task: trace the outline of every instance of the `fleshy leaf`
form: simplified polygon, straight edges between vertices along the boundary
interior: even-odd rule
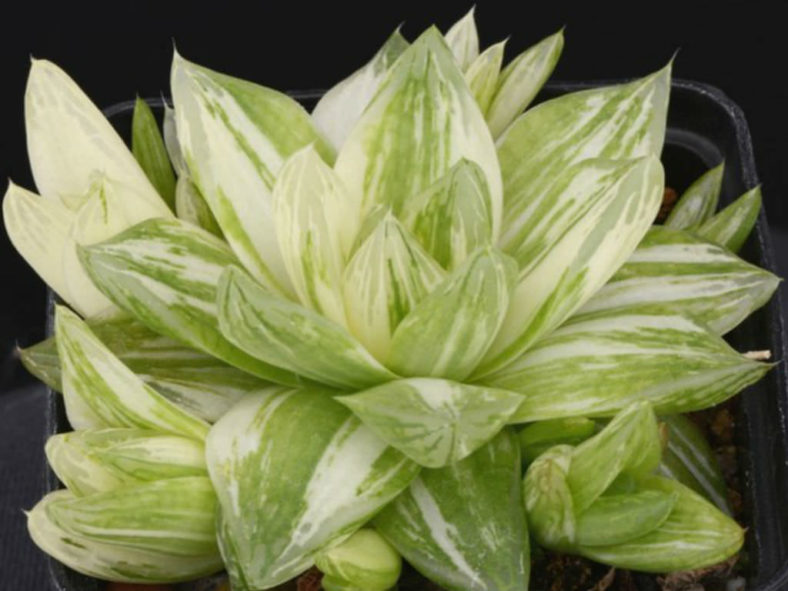
[[[338,397],[338,401],[352,410],[379,437],[421,465],[433,468],[441,467],[463,459],[487,442],[505,425],[522,401],[521,397],[515,393],[432,378],[411,378],[390,382],[356,394]]]
[[[515,435],[505,430],[486,445],[464,460],[439,469],[424,469],[410,487],[375,518],[374,526],[416,569],[443,588],[454,591],[520,591],[527,588],[530,569],[528,539],[520,489],[520,454]]]
[[[561,55],[564,43],[563,29],[529,48],[514,59],[505,67],[498,78],[495,92],[486,112],[486,119],[493,136],[497,139],[527,107],[535,97],[553,71]],[[556,135],[551,137],[561,137]]]
[[[69,421],[75,429],[110,427],[128,427],[148,429],[202,439],[207,434],[209,425],[181,409],[149,387],[111,353],[91,331],[89,327],[72,312],[62,306],[57,308],[55,322],[59,355],[62,365],[63,396]]]
[[[713,216],[718,204],[724,172],[724,162],[716,167],[709,170],[700,177],[682,194],[664,223],[665,226],[679,230],[695,228]]]
[[[184,221],[155,219],[141,223],[105,242],[82,248],[80,254],[82,262],[97,287],[120,307],[154,331],[187,344],[254,375],[279,383],[297,384],[301,381],[297,376],[253,358],[227,341],[219,331],[216,302],[216,290],[222,271],[238,262],[226,244],[211,234]]]
[[[115,582],[152,583],[187,581],[214,573],[222,569],[222,561],[216,545],[216,497],[207,477],[187,477],[157,481],[85,497],[75,497],[70,491],[62,490],[48,494],[27,515],[28,530],[34,542],[44,551],[69,567],[86,575]]]
[[[327,550],[316,556],[315,563],[323,574],[321,584],[324,591],[387,591],[394,588],[401,572],[402,562],[400,555],[374,529],[367,528],[359,530],[342,543]]]
[[[513,260],[494,248],[488,247],[479,250],[412,309],[394,332],[386,365],[399,375],[441,377],[454,380],[462,380],[471,374],[495,338],[509,307],[509,294],[516,276],[516,265]]]
[[[178,218],[188,222],[209,232],[219,238],[223,238],[222,231],[204,198],[202,196],[197,188],[185,172],[177,180],[175,192],[175,211]]]
[[[25,94],[25,119],[29,157],[34,179],[40,195],[49,199],[60,198],[68,208],[75,210],[82,204],[93,180],[94,173],[98,172],[130,191],[122,198],[127,202],[134,199],[167,209],[165,205],[126,145],[104,116],[68,75],[56,65],[46,60],[33,60]]]
[[[243,395],[267,387],[267,383],[247,373],[228,365],[212,356],[184,345],[170,338],[159,335],[131,318],[122,317],[89,324],[91,330],[112,353],[141,379],[172,402],[204,420],[215,422]],[[56,391],[62,391],[60,366],[55,336],[29,348],[20,350],[20,359],[29,371]]]
[[[275,366],[292,371],[322,383],[339,388],[356,389],[372,386],[393,379],[394,375],[383,367],[365,348],[340,326],[312,311],[272,295],[241,270],[233,267],[227,270],[220,279],[217,294],[219,325],[223,335],[231,342],[251,355]]]
[[[380,221],[364,242],[360,245],[347,265],[343,280],[343,286],[346,309],[353,312],[347,318],[351,332],[378,360],[386,360],[393,332],[414,306],[436,287],[444,277],[444,272],[390,212],[382,211]]]
[[[174,109],[165,103],[164,106],[164,111],[162,129],[163,140],[173,168],[179,177],[189,173],[182,153],[177,135],[177,128],[175,113]]]
[[[462,71],[466,71],[469,67],[479,55],[479,41],[474,12],[476,7],[472,7],[466,15],[454,24],[447,32],[445,36],[446,43],[450,49]]]
[[[627,159],[660,154],[664,139],[670,79],[670,65],[656,73],[635,82],[567,94],[538,105],[517,119],[497,142],[504,187],[504,216],[500,246],[508,253],[516,252],[529,237],[532,223],[543,218],[537,212],[550,211],[551,187],[566,169],[588,158]]]
[[[320,313],[341,326],[347,326],[341,280],[344,266],[361,222],[360,204],[353,201],[332,169],[323,162],[311,145],[292,155],[282,169],[273,192],[273,212],[280,248],[288,274],[299,299],[304,306]]]
[[[247,396],[214,426],[206,442],[207,464],[221,507],[218,535],[221,551],[233,583],[255,589],[273,587],[296,576],[313,564],[315,556],[352,534],[409,485],[418,472],[418,466],[384,443],[346,409],[321,391],[272,390]]]
[[[596,424],[593,420],[583,417],[571,417],[567,418],[533,422],[522,429],[518,435],[524,463],[529,465],[540,455],[556,445],[576,445],[593,435],[596,429]]]
[[[635,251],[618,271],[575,315],[573,319],[599,314],[605,314],[613,310],[655,314],[681,314],[709,327],[718,334],[726,333],[767,302],[776,289],[780,280],[769,272],[748,263],[724,249],[687,233],[655,225],[648,233]]]
[[[718,213],[704,222],[694,230],[696,234],[719,245],[733,252],[738,252],[747,240],[758,218],[760,212],[762,200],[760,187],[756,187],[742,195],[735,201]]]
[[[440,33],[433,26],[420,36],[397,60],[340,151],[335,167],[351,194],[361,201],[364,214],[376,203],[388,205],[397,216],[410,209],[410,200],[445,175],[458,160],[466,158],[477,163],[484,172],[490,192],[493,216],[493,233],[495,237],[500,226],[502,194],[500,170],[492,138],[478,106]]]
[[[538,258],[532,259],[521,269],[519,282],[512,294],[509,312],[496,339],[477,372],[477,376],[484,376],[510,363],[539,338],[553,330],[591,297],[617,270],[639,243],[650,226],[662,201],[664,174],[659,160],[654,156],[628,161],[589,160],[568,171],[555,185],[553,191],[557,194],[553,201],[555,205],[570,203],[557,210],[551,210],[555,227],[543,229],[544,235],[553,239],[540,249]],[[574,199],[582,200],[582,204],[574,205]]]
[[[478,247],[490,245],[493,239],[492,202],[483,172],[478,165],[462,158],[444,176],[413,199],[407,211],[403,211],[401,217],[404,224],[438,263],[448,270],[456,268]]]
[[[330,89],[322,96],[312,112],[312,119],[315,126],[332,146],[338,151],[375,94],[391,66],[409,45],[398,28],[387,40],[370,62]]]
[[[698,426],[690,419],[682,415],[670,415],[659,418],[668,427],[667,445],[664,451],[659,470],[659,474],[678,481],[712,501],[719,509],[729,515],[731,511],[728,499],[728,489],[715,454]]]
[[[175,178],[164,143],[155,118],[149,105],[140,98],[136,98],[132,122],[132,153],[142,168],[151,183],[168,206],[173,210],[175,203]]]
[[[172,63],[171,83],[176,115],[176,126],[180,145],[191,176],[214,215],[225,237],[240,260],[251,273],[273,291],[288,294],[290,286],[279,249],[272,211],[271,192],[277,175],[286,158],[301,147],[316,142],[321,155],[330,159],[333,152],[319,138],[306,111],[292,99],[281,93],[249,82],[221,74],[188,62],[176,54]]]
[[[472,62],[465,72],[465,79],[482,113],[486,114],[496,92],[500,75],[506,41],[502,41],[489,47]]]
[[[521,392],[526,397],[512,421],[523,422],[577,416],[612,416],[636,400],[649,400],[658,413],[686,412],[706,408],[723,402],[763,376],[771,365],[749,359],[733,350],[723,339],[689,319],[675,315],[644,315],[622,312],[570,323],[556,330],[507,367],[483,380],[486,385]]]
[[[150,481],[191,476],[208,476],[204,458],[204,446],[202,442],[191,438],[138,429],[99,429],[78,431],[53,435],[48,439],[45,449],[48,462],[59,478],[75,496],[84,496],[118,489]]]

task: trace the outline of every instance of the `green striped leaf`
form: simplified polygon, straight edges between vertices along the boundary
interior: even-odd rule
[[[177,217],[205,230],[218,237],[223,238],[222,231],[204,198],[185,172],[177,180],[175,192],[175,210]]]
[[[348,135],[377,91],[392,64],[405,50],[409,44],[401,34],[398,28],[387,40],[370,62],[330,89],[319,100],[312,113],[312,120],[315,126],[332,146],[338,151],[344,143]]]
[[[172,63],[171,84],[176,114],[176,127],[179,141],[190,175],[208,204],[231,247],[245,267],[272,291],[290,294],[290,286],[279,249],[272,211],[271,192],[278,172],[287,157],[303,146],[316,142],[321,155],[330,159],[333,153],[320,139],[305,110],[293,100],[281,93],[255,84],[218,73],[189,62],[176,54]]]
[[[575,315],[574,319],[615,310],[655,314],[681,314],[709,327],[718,334],[726,333],[767,302],[779,284],[779,279],[769,272],[748,263],[722,248],[684,232],[662,227],[654,226],[628,260],[618,271]]]
[[[588,160],[569,170],[554,186],[556,194],[554,204],[562,209],[551,209],[552,227],[540,230],[549,241],[538,250],[538,257],[531,260],[521,269],[519,282],[512,294],[509,312],[496,339],[476,373],[478,378],[506,366],[526,350],[539,338],[557,327],[604,285],[633,251],[651,225],[662,200],[664,179],[662,167],[658,159],[654,156],[628,161]]]
[[[446,269],[453,269],[460,265],[475,249],[492,243],[493,221],[492,202],[483,171],[477,164],[462,158],[447,173],[413,200],[408,209],[400,215],[404,225],[413,234],[436,261]]]
[[[465,71],[465,79],[482,113],[486,114],[496,92],[500,75],[506,41],[505,40],[489,47],[476,58]]]
[[[186,581],[217,572],[223,567],[216,543],[215,525],[216,497],[207,477],[188,477],[157,481],[84,497],[76,497],[69,491],[62,490],[48,494],[27,515],[28,530],[34,542],[44,551],[72,569],[87,575],[114,582],[155,583]]]
[[[224,242],[187,222],[157,219],[144,222],[103,243],[81,248],[81,260],[94,282],[109,298],[139,321],[154,331],[187,344],[258,377],[280,383],[299,384],[299,377],[260,361],[240,350],[224,338],[219,330],[216,302],[216,288],[224,268],[237,264],[237,260]]]
[[[446,43],[454,56],[461,70],[466,71],[479,55],[479,39],[474,15],[475,7],[472,7],[466,15],[454,24],[447,32],[445,36]]]
[[[440,33],[434,27],[427,30],[397,60],[340,151],[335,169],[355,198],[360,199],[365,214],[376,202],[388,205],[397,216],[410,208],[410,200],[445,175],[458,160],[466,158],[477,163],[484,172],[490,192],[493,216],[493,229],[496,236],[500,224],[502,195],[500,171],[493,141],[479,108]]]
[[[25,96],[25,121],[28,151],[32,172],[39,194],[48,199],[59,199],[72,210],[76,210],[82,205],[93,181],[94,172],[100,173],[125,190],[120,199],[125,202],[148,203],[154,207],[167,208],[126,145],[100,111],[66,73],[53,63],[45,60],[32,60]]]
[[[254,357],[281,368],[293,371],[316,381],[339,388],[357,389],[372,386],[396,377],[387,370],[357,341],[340,326],[314,312],[270,294],[240,269],[232,267],[222,275],[217,292],[219,325],[223,335],[231,342]]]
[[[165,146],[173,168],[178,177],[188,173],[187,168],[177,135],[177,127],[175,114],[175,110],[165,102],[162,129],[162,133]]]
[[[63,394],[69,421],[75,429],[110,427],[129,427],[149,429],[201,439],[205,437],[209,428],[207,424],[176,406],[144,383],[106,348],[91,331],[89,327],[72,312],[61,306],[56,309],[55,322],[58,352],[62,365]]]
[[[208,476],[204,458],[204,446],[202,442],[194,439],[139,429],[92,429],[54,435],[47,440],[45,451],[50,465],[59,478],[75,496],[84,496],[109,491],[150,481],[191,476]]]
[[[551,206],[551,187],[566,169],[588,158],[626,159],[659,154],[663,145],[670,80],[670,64],[663,70],[635,82],[567,94],[538,105],[519,118],[498,141],[498,152],[504,184],[504,219],[500,244],[504,251],[513,254],[529,239],[533,223],[545,219],[545,212],[555,213]]]
[[[399,324],[418,303],[440,283],[444,276],[443,270],[416,241],[390,212],[383,210],[379,212],[380,220],[349,261],[343,277],[343,290],[346,309],[353,312],[347,318],[351,333],[379,360],[385,360],[388,356],[392,335]],[[360,232],[365,233],[370,224],[364,223]]]
[[[369,518],[406,488],[418,472],[418,466],[384,443],[347,410],[322,391],[271,390],[245,398],[214,426],[206,442],[206,456],[210,474],[220,502],[219,544],[234,588],[269,588],[292,578],[311,566],[318,554],[347,537],[366,523]]]
[[[694,230],[696,234],[733,252],[738,252],[743,246],[751,232],[758,218],[762,201],[761,190],[759,186],[745,193],[732,203],[714,216],[705,221]]]
[[[682,194],[664,223],[665,226],[676,229],[691,229],[695,228],[713,216],[718,204],[724,172],[724,162],[716,167],[709,170],[700,177]]]
[[[441,467],[463,459],[472,453],[499,432],[523,400],[517,393],[431,378],[410,378],[391,382],[348,396],[337,397],[337,401],[351,409],[376,435],[421,465],[433,468]]]
[[[677,495],[677,500],[667,520],[657,529],[623,543],[607,546],[584,546],[581,551],[584,556],[616,567],[647,572],[661,573],[702,568],[720,563],[738,552],[744,542],[744,531],[731,519],[714,507],[699,495],[676,481],[653,476],[642,479],[640,485],[649,489]]]
[[[563,29],[524,51],[505,67],[498,78],[494,96],[486,113],[486,118],[493,137],[498,138],[529,105],[552,73],[561,55],[564,44]],[[560,137],[560,135],[554,135],[550,137]]]
[[[335,546],[316,556],[315,563],[323,574],[321,583],[324,591],[387,591],[395,587],[401,571],[402,561],[399,555],[375,530],[367,528],[359,530],[339,545]]]
[[[386,365],[399,375],[440,377],[462,381],[471,373],[495,338],[509,307],[509,296],[516,274],[516,265],[513,260],[491,247],[480,249],[411,310],[394,332]]]
[[[571,417],[566,418],[533,422],[522,429],[518,435],[524,464],[530,464],[539,456],[550,448],[559,445],[576,445],[593,435],[596,429],[596,424],[593,420],[583,417]]]
[[[316,311],[342,326],[347,326],[341,281],[344,266],[361,222],[360,204],[353,201],[332,169],[321,160],[314,147],[310,145],[291,156],[282,169],[273,192],[273,214],[284,263],[295,291],[302,305]]]
[[[130,317],[120,317],[89,324],[91,330],[106,347],[125,365],[147,384],[174,403],[192,414],[210,422],[216,422],[242,395],[266,387],[267,383],[249,374],[224,363],[212,356],[186,346],[170,338],[157,334]],[[62,391],[60,364],[57,351],[56,336],[19,351],[21,361],[30,372],[56,391]]]
[[[483,379],[486,385],[516,391],[526,398],[511,420],[521,422],[578,416],[612,416],[636,400],[649,400],[658,413],[684,412],[706,408],[722,402],[762,377],[772,366],[751,359],[736,352],[721,338],[695,322],[678,315],[649,315],[622,312],[570,323],[542,339],[530,350],[504,369]]]
[[[164,143],[155,118],[149,105],[137,96],[135,103],[132,121],[132,152],[135,158],[158,193],[172,210],[175,204],[175,178]]]
[[[708,499],[727,515],[731,515],[726,484],[715,455],[700,429],[691,419],[682,415],[661,416],[661,421],[667,425],[668,432],[667,445],[664,450],[659,472],[663,476],[676,480]]]
[[[374,519],[375,527],[416,569],[443,588],[454,591],[517,591],[527,589],[530,568],[528,540],[520,490],[520,455],[516,439],[511,432],[505,430],[489,443],[464,460],[436,470],[424,469],[410,487]]]

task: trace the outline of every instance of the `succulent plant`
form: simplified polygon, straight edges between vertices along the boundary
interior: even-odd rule
[[[657,572],[695,568],[728,558],[742,545],[742,529],[701,494],[722,506],[719,475],[699,434],[674,414],[707,408],[733,396],[769,371],[762,354],[740,354],[721,337],[769,299],[779,280],[737,256],[761,208],[757,187],[715,216],[723,168],[714,168],[689,188],[663,226],[653,224],[663,199],[664,176],[659,157],[665,134],[671,65],[636,81],[566,94],[526,110],[552,71],[563,47],[563,32],[548,37],[503,67],[504,42],[480,51],[472,10],[444,36],[433,26],[410,44],[397,30],[369,63],[323,95],[311,115],[284,93],[198,66],[175,54],[171,80],[174,109],[165,109],[162,138],[147,104],[136,101],[131,151],[73,81],[53,63],[33,61],[25,102],[30,160],[40,196],[11,184],[2,205],[12,243],[68,307],[57,307],[55,337],[21,352],[27,368],[62,394],[73,433],[54,436],[46,446],[50,463],[68,490],[49,494],[29,513],[29,532],[40,547],[76,570],[109,580],[176,582],[226,568],[235,591],[272,588],[318,564],[328,589],[386,589],[396,584],[402,558],[448,590],[525,589],[529,578],[529,533],[546,548],[582,554],[604,563]],[[686,442],[664,453],[655,412]]]

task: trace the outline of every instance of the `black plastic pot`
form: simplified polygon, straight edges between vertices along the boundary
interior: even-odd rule
[[[741,394],[735,404],[740,468],[744,485],[744,524],[748,529],[745,548],[747,588],[752,591],[775,591],[788,587],[788,510],[784,510],[788,505],[788,394],[786,366],[782,362],[762,380]],[[666,143],[662,156],[667,176],[667,184],[681,191],[704,171],[724,159],[726,163],[721,202],[724,206],[746,190],[758,184],[750,133],[741,109],[718,89],[691,81],[673,80]],[[770,349],[775,360],[785,359],[783,320],[779,298],[776,294],[768,305],[755,313],[729,335],[730,342],[740,351]],[[776,268],[766,217],[762,211],[755,230],[740,254],[743,258],[773,272]],[[51,588],[64,591],[97,591],[104,588],[104,583],[77,573],[50,558]],[[61,396],[50,390],[46,428],[48,435],[70,430]],[[128,101],[105,109],[106,115],[124,137],[129,137],[134,102]],[[548,85],[542,93],[542,99],[603,84],[600,82],[575,83],[556,83]],[[311,109],[321,91],[291,92],[290,94]],[[44,466],[47,492],[59,488],[60,484],[49,466]],[[46,334],[52,334],[53,318],[53,302],[50,296]],[[150,105],[161,113],[163,103],[161,99],[151,99]],[[181,586],[185,590],[200,589],[191,584]]]

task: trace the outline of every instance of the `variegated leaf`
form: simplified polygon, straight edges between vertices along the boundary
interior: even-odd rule
[[[59,358],[62,364],[63,393],[67,415],[72,426],[76,429],[111,427],[129,427],[147,429],[201,439],[205,437],[209,428],[206,423],[181,409],[146,385],[107,349],[91,331],[89,327],[72,312],[61,306],[56,309],[55,323]]]
[[[486,114],[496,92],[500,75],[506,41],[505,40],[489,47],[472,62],[465,72],[465,79],[482,113]]]
[[[548,214],[554,226],[541,229],[548,242],[538,251],[538,257],[528,261],[521,270],[519,283],[512,294],[509,312],[496,339],[476,373],[483,376],[506,366],[532,345],[537,339],[553,330],[591,297],[617,270],[639,243],[650,226],[662,201],[664,176],[661,164],[655,156],[626,161],[588,160],[571,169],[557,181],[550,192],[556,205],[562,205],[561,209],[550,209]]]
[[[223,564],[216,543],[216,497],[207,477],[186,477],[152,482],[85,497],[75,497],[70,491],[62,490],[48,494],[27,515],[28,530],[34,542],[44,551],[69,567],[86,575],[109,581],[139,583],[161,583],[191,580],[220,571]]]
[[[90,323],[91,330],[114,355],[146,383],[172,402],[204,420],[215,422],[243,395],[266,387],[267,383],[247,373],[228,365],[212,356],[181,344],[173,339],[159,335],[131,318],[122,317],[103,321]],[[56,391],[62,391],[60,363],[57,353],[56,336],[28,348],[19,350],[20,359],[29,371]]]
[[[128,188],[128,194],[123,196],[124,201],[146,202],[155,207],[167,208],[124,142],[99,110],[68,75],[56,65],[46,60],[33,60],[25,94],[25,120],[29,158],[35,182],[40,194],[47,199],[60,198],[68,208],[75,210],[82,204],[90,188],[95,171],[102,174],[120,186]]]
[[[427,30],[397,60],[340,151],[335,168],[352,194],[361,201],[365,214],[376,202],[388,205],[398,215],[410,209],[410,200],[446,174],[461,157],[477,163],[484,172],[491,195],[494,237],[500,226],[502,196],[500,170],[492,138],[478,106],[440,33],[434,27]]]
[[[528,539],[520,489],[520,457],[516,437],[506,429],[486,445],[464,460],[436,470],[424,469],[409,488],[375,518],[375,527],[416,569],[443,588],[454,591],[520,591],[527,588],[530,569]]]
[[[767,302],[778,286],[780,279],[769,272],[748,263],[722,248],[685,232],[663,227],[655,226],[648,233],[636,250],[606,285],[601,288],[575,315],[572,320],[607,313],[612,310],[661,314],[681,314],[709,327],[718,334],[726,333]]]
[[[506,423],[522,402],[522,397],[516,393],[433,378],[410,378],[391,382],[348,396],[337,397],[338,401],[352,410],[379,437],[421,465],[433,468],[441,467],[463,459],[492,438]]]
[[[187,168],[177,135],[175,110],[165,102],[162,129],[163,139],[173,168],[179,177],[188,172]]]
[[[747,240],[758,218],[762,201],[761,190],[759,186],[745,193],[732,203],[714,216],[705,221],[694,230],[696,234],[733,252],[738,252]]]
[[[170,208],[174,209],[175,191],[175,178],[158,124],[149,105],[143,99],[136,97],[132,121],[132,153],[151,183]]]
[[[491,247],[479,249],[461,266],[441,283],[409,312],[394,332],[386,365],[399,375],[440,377],[461,381],[471,374],[493,341],[509,308],[509,293],[514,283],[517,271],[515,261]]]
[[[460,159],[445,175],[412,200],[408,209],[402,212],[401,217],[405,225],[439,264],[449,270],[457,268],[476,248],[492,244],[493,221],[492,202],[483,171],[478,165],[466,159]]]
[[[45,449],[48,462],[58,477],[76,497],[109,491],[150,481],[191,476],[208,476],[204,458],[204,446],[202,442],[191,438],[138,429],[95,429],[53,435],[47,441]]]
[[[664,223],[665,226],[676,229],[693,229],[713,216],[718,204],[724,172],[724,163],[709,170],[696,180],[681,196],[671,211]]]
[[[177,217],[209,232],[219,238],[223,238],[222,231],[208,205],[188,175],[184,172],[177,180],[175,192],[175,210]]]
[[[505,67],[498,78],[494,95],[486,112],[486,119],[493,136],[497,139],[527,107],[535,97],[553,71],[561,55],[564,43],[563,29],[524,51]]]
[[[361,222],[360,202],[354,202],[332,169],[325,164],[311,145],[292,155],[282,169],[273,191],[273,213],[280,247],[286,268],[295,291],[303,306],[320,313],[343,327],[347,326],[341,279],[345,264]]]
[[[227,270],[221,277],[217,291],[219,325],[223,335],[231,342],[251,355],[275,366],[297,373],[313,380],[339,388],[356,389],[373,386],[396,377],[385,368],[357,341],[339,325],[312,311],[272,295],[241,270],[234,267]]]
[[[678,315],[645,315],[623,312],[570,323],[542,339],[531,349],[507,367],[483,380],[485,384],[522,393],[526,398],[511,421],[523,422],[577,416],[612,416],[636,400],[649,400],[658,413],[683,412],[707,408],[726,400],[763,376],[771,367],[735,352],[724,340],[693,321]]]
[[[454,24],[447,32],[445,36],[446,43],[450,49],[462,71],[466,71],[479,55],[479,41],[474,12],[476,7],[472,7],[466,15]]]
[[[223,557],[235,587],[256,589],[273,587],[292,578],[311,566],[316,555],[344,539],[366,523],[369,518],[406,488],[418,472],[418,466],[384,443],[347,410],[322,391],[271,390],[245,398],[214,426],[206,442],[206,454],[210,475],[220,501],[221,513],[218,534]]]
[[[667,445],[663,452],[662,460],[658,472],[662,475],[676,480],[712,501],[720,510],[729,515],[731,511],[728,499],[728,489],[715,454],[698,426],[689,418],[682,415],[670,415],[659,418],[668,428]]]
[[[381,535],[371,528],[364,528],[357,531],[341,544],[332,547],[316,556],[315,564],[323,574],[321,584],[324,591],[345,591],[351,589],[367,591],[387,591],[396,587],[402,567],[401,557]]]
[[[571,417],[558,419],[534,422],[526,426],[518,434],[524,464],[530,464],[540,455],[552,447],[559,445],[577,445],[595,433],[596,427],[595,421],[584,417]]]
[[[380,220],[349,261],[343,279],[343,287],[346,309],[353,312],[347,318],[351,332],[378,360],[385,360],[388,355],[393,332],[414,306],[433,290],[444,277],[444,272],[389,211],[380,211]]]
[[[237,264],[237,260],[225,243],[209,233],[183,221],[155,219],[144,222],[103,243],[82,248],[80,256],[84,266],[98,287],[119,306],[154,331],[187,344],[256,376],[279,383],[296,384],[301,383],[297,376],[253,358],[227,341],[219,331],[216,302],[216,288],[224,268]]]
[[[667,520],[659,527],[650,532],[622,543],[608,546],[582,546],[582,554],[590,559],[621,568],[660,573],[691,569],[698,569],[720,563],[736,553],[743,546],[744,532],[736,523],[710,504],[699,495],[678,482],[654,476],[641,479],[640,485],[645,488],[677,495],[677,500]]]
[[[544,218],[544,212],[553,212],[550,201],[551,187],[566,169],[588,158],[625,159],[660,154],[664,138],[670,79],[670,65],[655,74],[631,83],[567,94],[538,105],[516,120],[498,142],[498,152],[504,184],[504,218],[500,245],[509,254],[516,253],[529,238],[534,223]]]
[[[275,179],[285,159],[300,148],[315,141],[322,156],[330,159],[333,153],[320,139],[305,110],[292,99],[274,90],[218,73],[189,62],[176,54],[172,63],[171,83],[176,115],[176,127],[181,148],[192,178],[210,207],[227,240],[240,260],[251,273],[273,291],[290,294],[290,286],[279,249],[272,212],[271,193]]]
[[[338,151],[375,94],[391,66],[408,46],[408,42],[401,34],[398,28],[387,40],[370,62],[330,89],[319,100],[312,113],[312,119],[315,126],[332,146]]]

